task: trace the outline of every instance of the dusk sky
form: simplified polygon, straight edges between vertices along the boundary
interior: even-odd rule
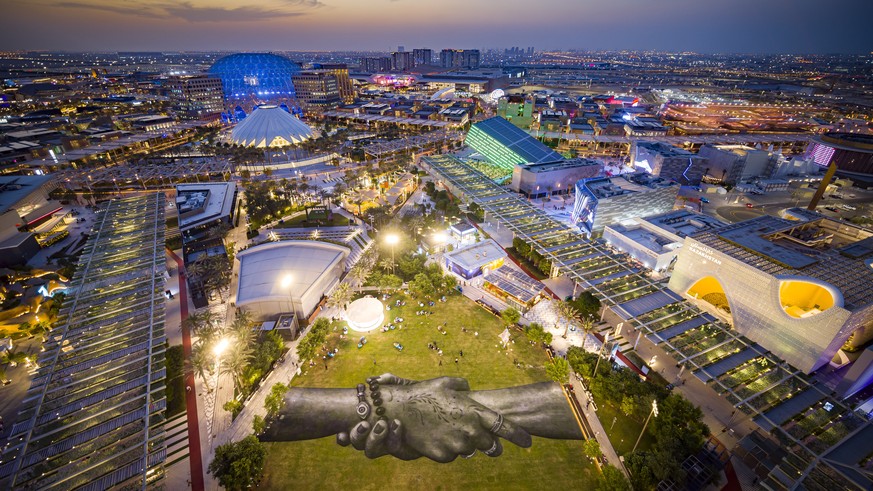
[[[622,49],[712,52],[870,53],[873,49],[870,21],[873,17],[873,0],[415,0],[0,0],[0,49],[81,50],[396,50],[397,46],[441,48],[501,48],[511,46],[534,46],[538,49]]]

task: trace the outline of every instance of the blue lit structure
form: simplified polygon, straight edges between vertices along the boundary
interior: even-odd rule
[[[295,96],[295,92],[291,77],[300,72],[300,66],[288,59],[278,55],[267,53],[239,53],[224,57],[218,60],[209,68],[208,72],[220,78],[222,82],[225,96],[227,100],[249,100],[253,101],[284,100],[292,100]]]

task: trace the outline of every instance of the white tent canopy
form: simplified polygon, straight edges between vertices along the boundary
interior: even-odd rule
[[[266,147],[280,147],[299,143],[314,138],[311,128],[294,116],[275,105],[263,105],[254,111],[234,128],[231,134],[231,139],[234,144],[261,148]]]

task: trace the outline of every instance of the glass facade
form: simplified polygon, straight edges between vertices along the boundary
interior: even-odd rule
[[[295,97],[295,92],[291,77],[299,73],[300,69],[297,64],[284,57],[267,53],[240,53],[224,57],[216,61],[209,69],[209,73],[219,77],[222,81],[225,97],[229,99],[237,99],[256,98],[261,100],[281,98],[283,99]]]
[[[505,119],[500,117],[495,117],[472,125],[465,139],[466,144],[484,156],[493,165],[511,171],[516,164],[554,162],[564,160],[563,156],[552,150],[528,134]]]

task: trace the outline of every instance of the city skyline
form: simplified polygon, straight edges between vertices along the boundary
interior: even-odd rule
[[[534,6],[520,0],[506,0],[498,5],[450,0],[443,1],[381,0],[358,2],[347,0],[266,0],[257,4],[227,0],[171,2],[164,0],[125,1],[83,0],[26,2],[14,0],[7,4],[0,25],[0,42],[5,49],[89,51],[138,50],[190,51],[205,50],[255,51],[262,50],[394,50],[398,46],[440,49],[448,47],[497,48],[512,46],[533,46],[546,50],[569,49],[691,51],[705,53],[869,53],[873,48],[864,23],[873,15],[873,4],[859,0],[838,0],[825,10],[814,0],[789,2],[702,2],[671,0],[656,5],[640,0],[618,0],[607,3],[586,1],[575,3],[545,0]]]

